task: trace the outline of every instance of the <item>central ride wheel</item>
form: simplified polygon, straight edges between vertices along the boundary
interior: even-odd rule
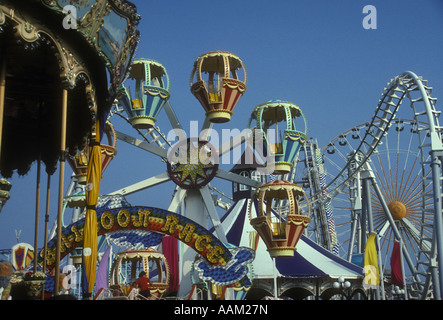
[[[259,182],[221,169],[218,165],[220,156],[243,143],[241,135],[227,142],[228,148],[223,145],[216,150],[205,140],[199,138],[206,134],[209,138],[213,124],[221,124],[229,121],[237,102],[246,90],[246,74],[242,61],[235,55],[222,51],[212,51],[197,58],[192,72],[197,78],[195,83],[191,82],[191,90],[206,112],[206,117],[198,138],[188,138],[182,127],[178,118],[169,101],[168,82],[167,72],[159,62],[148,59],[140,59],[134,63],[142,64],[145,72],[132,72],[129,80],[135,81],[136,93],[132,93],[124,87],[120,90],[119,104],[115,106],[112,115],[117,115],[125,119],[142,138],[135,138],[121,132],[116,132],[118,139],[140,148],[157,157],[167,165],[164,172],[113,192],[110,195],[127,195],[171,181],[175,182],[172,199],[167,210],[182,215],[206,229],[213,227],[218,239],[223,243],[227,243],[226,235],[220,223],[220,214],[217,210],[216,204],[226,211],[230,206],[216,198],[215,192],[223,193],[216,189],[212,183],[217,178],[254,187],[258,186]],[[183,297],[188,294],[192,288],[190,272],[192,271],[190,267],[195,258],[196,252],[187,246],[179,247],[180,263],[180,285],[177,295]],[[155,121],[161,110],[165,110],[170,126],[179,141],[174,145],[169,141],[171,137],[164,134]],[[152,121],[148,125],[140,125],[140,121],[145,118]],[[151,72],[154,65],[162,72]],[[124,108],[126,116],[121,112],[119,105]],[[206,74],[209,78],[205,79]]]

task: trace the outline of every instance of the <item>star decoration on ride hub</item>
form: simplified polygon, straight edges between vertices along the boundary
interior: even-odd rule
[[[204,186],[212,180],[216,173],[218,168],[217,157],[216,158],[217,153],[214,147],[207,141],[196,138],[189,138],[185,141],[180,141],[169,151],[167,166],[168,173],[171,179],[179,186],[186,189],[196,189]]]

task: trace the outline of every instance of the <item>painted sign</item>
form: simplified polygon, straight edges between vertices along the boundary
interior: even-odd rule
[[[34,257],[34,247],[27,243],[18,243],[12,247],[12,264],[16,271],[17,270],[22,270],[26,268],[30,264]]]
[[[169,211],[158,208],[139,206],[141,207],[126,207],[103,210],[97,210],[97,234],[102,235],[123,230],[144,230],[171,236],[191,247],[203,257],[209,265],[219,265],[224,266],[231,260],[232,255],[222,242],[206,229],[193,221],[185,217]],[[84,220],[82,219],[62,229],[60,256],[61,260],[74,249],[83,245],[83,234]],[[53,239],[49,242],[46,256],[47,268],[51,269],[55,266],[56,250],[56,241]],[[41,252],[39,257],[43,258],[43,252]]]

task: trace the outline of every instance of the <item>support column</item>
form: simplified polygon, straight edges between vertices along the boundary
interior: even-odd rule
[[[48,173],[47,183],[46,208],[45,217],[44,238],[43,262],[43,271],[47,270],[46,269],[47,264],[46,260],[47,256],[47,246],[48,234],[49,214],[50,193],[50,185],[51,177]],[[43,287],[42,296],[42,300],[44,300],[44,289]]]
[[[1,155],[2,138],[3,126],[4,109],[5,101],[5,96],[6,76],[6,55],[4,51],[3,52],[1,63],[0,78],[0,157]]]
[[[277,270],[275,256],[273,259],[272,257],[273,263],[273,290],[274,298],[278,299],[278,292],[277,275]]]
[[[37,166],[37,172],[36,193],[36,199],[35,218],[35,222],[34,243],[34,249],[37,256],[38,250],[38,240],[39,222],[39,218],[40,196],[40,183],[41,161],[41,157],[39,153],[39,156]],[[33,273],[35,274],[37,271],[38,260],[36,257],[34,260],[34,264]]]
[[[208,224],[209,220],[207,211],[199,190],[191,189],[186,191],[185,206],[185,216],[195,222],[208,229]],[[182,244],[180,247],[180,285],[178,293],[178,296],[184,296],[189,294],[192,288],[191,273],[192,269],[192,265],[195,259],[197,252],[188,246]]]
[[[441,163],[440,156],[442,156],[442,151],[431,151],[431,155],[432,163],[431,163],[433,183],[434,207],[435,212],[434,215],[434,234],[436,247],[437,251],[437,255],[438,269],[439,279],[434,278],[433,281],[438,283],[440,290],[434,293],[436,299],[443,297],[443,292],[441,291],[443,287],[443,234],[442,201],[441,202],[442,197],[440,184],[441,170]],[[434,242],[432,246],[434,247]]]
[[[59,290],[60,264],[61,240],[62,226],[63,204],[63,200],[64,196],[63,192],[64,184],[65,162],[66,136],[67,105],[67,90],[63,89],[62,109],[61,124],[61,133],[60,156],[59,181],[58,203],[57,222],[56,251],[55,274],[55,284],[54,295],[58,295]]]
[[[369,234],[373,232],[373,223],[372,206],[370,194],[370,183],[369,179],[365,178],[364,180],[363,178],[363,189],[365,196],[364,195],[366,208],[367,217],[366,215],[368,227],[368,232]]]

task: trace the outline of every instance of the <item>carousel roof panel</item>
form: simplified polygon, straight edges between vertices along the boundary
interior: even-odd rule
[[[19,175],[26,174],[34,161],[41,157],[49,174],[54,173],[60,154],[62,90],[68,90],[68,116],[66,138],[66,149],[71,155],[83,149],[91,133],[96,118],[104,117],[111,107],[116,90],[124,80],[138,40],[138,32],[136,28],[139,19],[134,5],[124,0],[88,0],[76,2],[77,13],[76,28],[66,28],[63,24],[68,12],[63,10],[71,1],[61,0],[24,0],[20,1],[4,0],[0,3],[1,19],[0,43],[3,49],[1,58],[5,60],[5,106],[0,170],[3,177],[10,178],[16,169]]]

